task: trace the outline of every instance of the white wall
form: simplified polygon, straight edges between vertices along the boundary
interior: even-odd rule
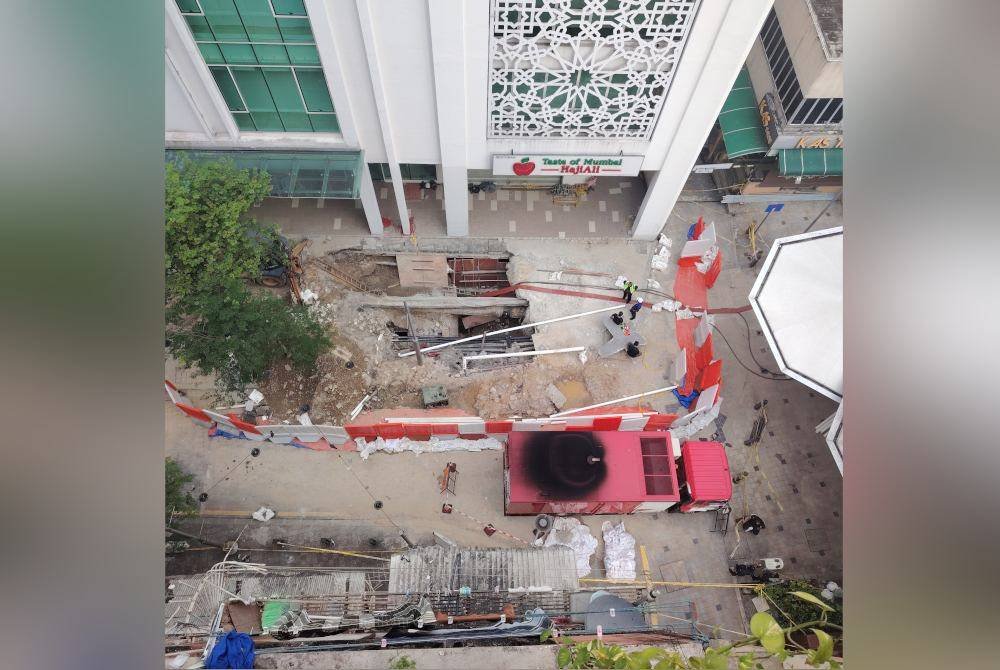
[[[644,155],[643,171],[661,172],[640,213],[634,235],[653,238],[667,217],[770,7],[772,0],[703,0],[650,140],[550,139],[491,139],[487,138],[490,29],[490,0],[464,0],[463,30],[445,20],[443,37],[451,30],[462,50],[464,73],[436,81],[428,3],[446,5],[454,0],[367,0],[372,19],[371,42],[383,85],[374,87],[357,0],[306,0],[320,52],[344,134],[239,133],[174,3],[168,0],[167,48],[177,62],[178,80],[167,83],[167,141],[170,146],[225,148],[286,148],[363,149],[367,163],[435,163],[455,184],[464,170],[490,168],[492,154],[509,152],[627,154]],[[381,96],[383,121],[388,118],[391,138],[384,137],[376,95]],[[454,120],[464,119],[464,138],[444,131],[461,125]],[[395,158],[394,162],[386,151],[387,138]]]
[[[165,61],[166,70],[165,75],[165,104],[166,108],[165,129],[168,132],[182,133],[194,135],[208,135],[211,131],[207,123],[195,105],[192,96],[181,81],[178,73],[169,61]]]
[[[695,162],[770,9],[773,0],[731,0],[727,3],[720,1],[704,3],[675,79],[675,87],[668,96],[668,107],[661,116],[654,139],[657,152],[663,137],[668,139],[663,160],[659,166],[648,166],[659,171],[648,189],[632,230],[633,237],[640,239],[654,239],[663,227],[678,198]],[[655,151],[652,146],[646,162],[651,163]],[[666,135],[661,132],[660,124],[670,129]]]

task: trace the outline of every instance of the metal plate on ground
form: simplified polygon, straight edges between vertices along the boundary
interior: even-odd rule
[[[831,544],[828,536],[825,530],[818,529],[805,529],[805,535],[808,547],[812,552],[826,551],[831,549]]]
[[[449,287],[449,268],[445,254],[410,253],[395,254],[401,287],[417,288]]]

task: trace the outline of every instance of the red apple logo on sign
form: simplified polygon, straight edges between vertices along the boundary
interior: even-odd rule
[[[534,170],[536,166],[535,163],[530,161],[528,157],[524,157],[518,162],[513,164],[513,171],[515,175],[522,176],[530,175]]]

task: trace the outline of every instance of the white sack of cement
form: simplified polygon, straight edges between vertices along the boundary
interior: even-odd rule
[[[604,560],[606,575],[608,579],[623,579],[634,580],[636,576],[636,568],[635,537],[626,531],[623,521],[615,525],[609,521],[605,521],[602,525],[602,529],[605,546],[605,555]]]
[[[668,248],[668,249],[672,247],[672,240],[666,235],[661,233],[658,238],[658,242],[662,245]]]
[[[578,577],[585,577],[591,572],[590,559],[597,547],[598,543],[591,533],[588,527],[575,518],[571,517],[557,517],[552,526],[552,530],[546,538],[544,545],[546,547],[559,545],[568,546],[573,550],[576,557],[576,564]]]
[[[307,305],[313,304],[319,297],[317,293],[308,288],[302,290],[300,294],[302,302]]]
[[[256,520],[264,522],[268,521],[275,516],[275,512],[271,509],[266,507],[262,507],[252,514],[252,518]]]
[[[616,279],[614,284],[616,288],[623,289],[627,279],[625,276],[619,275]]]
[[[450,451],[465,451],[500,450],[503,446],[497,439],[490,437],[475,440],[456,438],[433,438],[428,441],[416,441],[405,438],[392,439],[386,440],[378,436],[373,442],[365,442],[363,438],[356,438],[355,441],[358,446],[358,452],[362,459],[366,460],[374,452],[397,453],[411,452],[416,454],[445,452]]]

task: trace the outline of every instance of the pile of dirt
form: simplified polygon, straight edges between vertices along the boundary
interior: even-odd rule
[[[299,407],[311,402],[319,376],[313,371],[305,373],[296,369],[289,360],[281,360],[270,368],[259,388],[272,412],[273,420],[284,420],[297,416]]]
[[[341,425],[348,421],[351,411],[367,392],[367,383],[365,377],[367,362],[365,356],[354,342],[333,330],[330,334],[332,348],[317,360],[317,372],[318,380],[311,401],[312,408],[309,416],[314,423]]]

